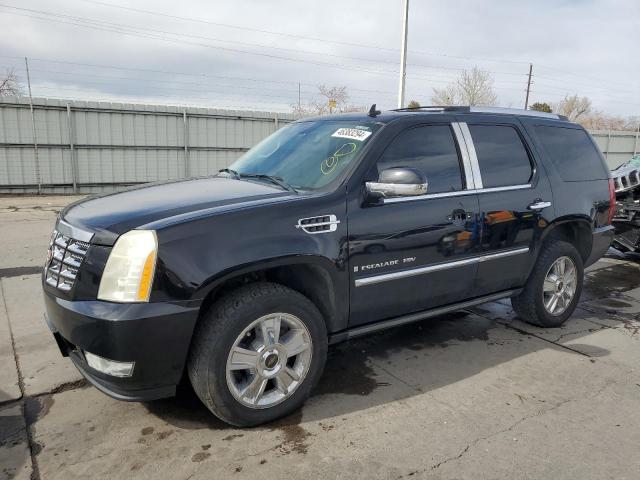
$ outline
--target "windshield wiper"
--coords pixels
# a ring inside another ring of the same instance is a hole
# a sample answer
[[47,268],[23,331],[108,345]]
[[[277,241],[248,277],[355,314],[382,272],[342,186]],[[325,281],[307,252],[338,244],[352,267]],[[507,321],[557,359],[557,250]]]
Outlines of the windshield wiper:
[[296,189],[291,185],[284,181],[281,177],[264,174],[250,173],[238,173],[238,178],[253,178],[264,179],[268,180],[286,190],[294,193],[298,193]]
[[236,179],[247,178],[252,178],[265,179],[279,186],[285,190],[297,193],[297,190],[292,186],[284,181],[281,177],[264,174],[250,173],[241,173],[229,168],[220,169],[218,173],[227,173],[231,175]]
[[218,173],[227,173],[232,175],[236,178],[240,178],[240,174],[236,171],[228,168],[222,168],[224,169],[220,169]]

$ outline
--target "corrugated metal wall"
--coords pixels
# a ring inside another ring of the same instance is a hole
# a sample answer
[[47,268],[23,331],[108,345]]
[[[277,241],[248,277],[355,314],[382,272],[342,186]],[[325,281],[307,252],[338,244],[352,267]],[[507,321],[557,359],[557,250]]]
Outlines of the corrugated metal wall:
[[640,136],[638,132],[622,131],[590,131],[591,134],[602,151],[606,159],[608,164],[611,169],[615,168],[623,163],[628,161],[632,156],[640,152]]
[[38,184],[43,193],[69,193],[75,191],[89,193],[108,191],[124,185],[160,180],[207,175],[229,165],[244,152],[281,126],[294,120],[292,115],[263,112],[241,111],[76,101],[68,102],[50,99],[34,99],[34,115],[37,149],[37,157],[34,142],[32,118],[28,98],[2,97],[0,101],[0,193],[15,193],[38,192]]
[[[229,165],[244,152],[284,124],[294,120],[293,115],[258,112],[125,104],[45,99],[34,99],[34,119],[38,149],[35,155],[32,118],[27,97],[0,97],[0,193],[37,193],[39,185],[41,193],[98,193],[133,184],[160,180],[209,175]],[[640,150],[638,132],[591,132],[612,169],[629,159]]]

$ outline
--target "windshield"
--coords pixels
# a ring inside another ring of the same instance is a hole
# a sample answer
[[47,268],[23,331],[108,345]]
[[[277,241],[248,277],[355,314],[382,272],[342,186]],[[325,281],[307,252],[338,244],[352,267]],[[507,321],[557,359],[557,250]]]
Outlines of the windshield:
[[358,158],[364,146],[370,139],[373,133],[382,126],[374,122],[320,121],[310,121],[291,124],[279,130],[261,142],[232,164],[229,169],[241,174],[258,174],[279,177],[287,184],[297,189],[319,189],[340,176],[347,166]]

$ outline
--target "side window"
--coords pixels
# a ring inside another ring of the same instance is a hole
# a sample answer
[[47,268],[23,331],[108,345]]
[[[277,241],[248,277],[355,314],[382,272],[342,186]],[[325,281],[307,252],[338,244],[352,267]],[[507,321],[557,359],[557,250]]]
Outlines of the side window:
[[581,181],[608,178],[608,173],[604,167],[599,153],[585,131],[578,129],[544,126],[536,126],[535,131],[540,141],[564,181]]
[[462,190],[463,186],[462,181],[459,157],[451,128],[446,125],[430,125],[411,128],[397,136],[385,151],[378,163],[378,172],[390,167],[411,167],[422,171],[428,179],[428,193],[438,193]]
[[478,160],[484,188],[518,185],[528,184],[532,175],[532,168],[529,156],[516,129],[510,126],[490,125],[468,125],[472,137]]

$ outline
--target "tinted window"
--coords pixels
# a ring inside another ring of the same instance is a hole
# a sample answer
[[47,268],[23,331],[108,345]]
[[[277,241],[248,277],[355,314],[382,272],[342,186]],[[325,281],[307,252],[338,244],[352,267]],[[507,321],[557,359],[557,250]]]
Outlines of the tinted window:
[[381,126],[373,122],[329,121],[322,121],[295,122],[277,131],[252,148],[232,164],[229,168],[241,174],[263,174],[281,177],[285,182],[297,188],[308,189],[319,189],[341,176],[350,164],[357,161],[366,144]]
[[608,174],[604,168],[600,155],[587,133],[579,129],[574,129],[544,126],[537,126],[535,129],[539,139],[564,181],[579,181],[608,178]]
[[468,125],[473,140],[480,168],[483,186],[485,188],[527,184],[531,178],[532,172],[530,159],[517,131],[513,127],[507,126],[485,125]]
[[386,150],[378,164],[378,172],[391,167],[411,167],[422,171],[428,179],[428,193],[437,193],[461,190],[462,186],[460,163],[452,131],[449,126],[432,125],[412,128],[400,134]]

